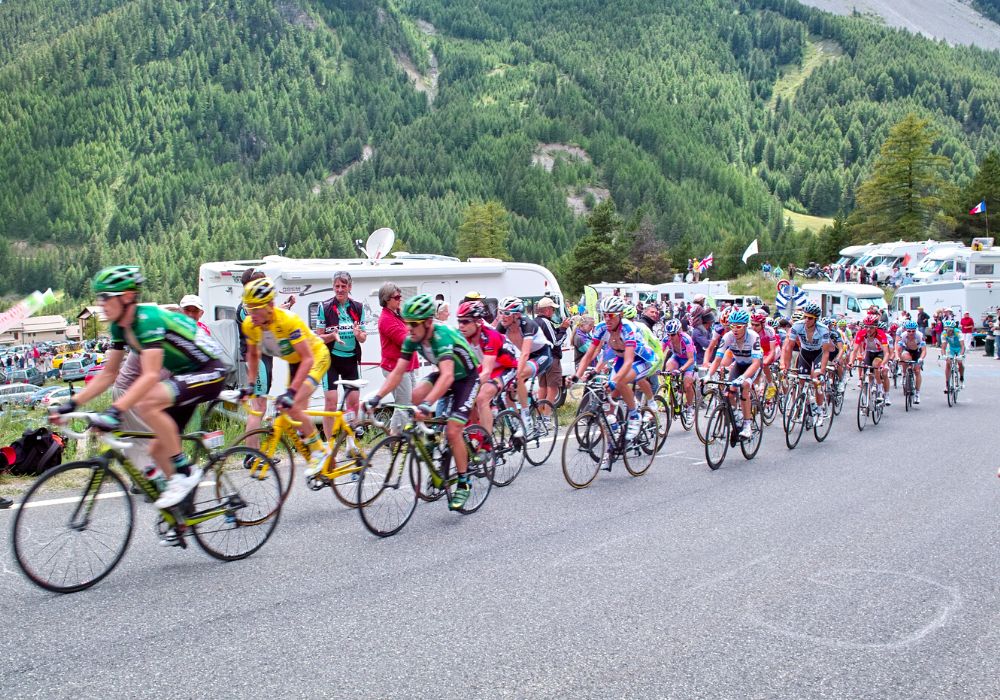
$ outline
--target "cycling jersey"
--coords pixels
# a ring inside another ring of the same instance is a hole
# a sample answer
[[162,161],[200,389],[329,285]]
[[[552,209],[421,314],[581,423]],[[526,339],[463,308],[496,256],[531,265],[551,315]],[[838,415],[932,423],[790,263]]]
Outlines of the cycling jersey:
[[597,347],[604,345],[620,357],[624,357],[626,348],[631,347],[635,348],[635,357],[650,365],[655,361],[655,355],[652,349],[646,346],[642,333],[631,322],[621,319],[618,332],[620,348],[613,342],[614,334],[608,328],[606,322],[601,322],[594,328],[592,346]]
[[[679,361],[679,364],[684,364],[689,359],[696,356],[697,350],[691,337],[687,334],[682,332],[674,336],[668,336],[663,345],[664,350],[672,353],[672,357]],[[678,338],[680,342],[675,345],[671,338]]]
[[518,349],[512,344],[508,338],[492,328],[484,324],[481,328],[477,345],[472,347],[481,363],[485,356],[497,357],[493,372],[494,377],[506,368],[517,368],[519,353]]
[[866,330],[866,332],[859,333],[855,341],[855,345],[863,348],[868,353],[879,353],[883,351],[882,346],[888,344],[886,333],[882,329],[877,329],[876,335],[869,337]]
[[454,377],[456,381],[475,375],[479,362],[473,350],[459,331],[443,324],[434,323],[431,337],[423,343],[418,343],[408,336],[403,342],[401,350],[401,358],[409,362],[416,351],[432,365],[437,366],[445,359],[451,359],[454,363]]
[[727,350],[731,353],[736,363],[749,365],[755,360],[764,358],[759,336],[754,330],[746,329],[742,342],[737,339],[734,331],[729,331],[723,336],[716,353],[716,358],[723,358]]
[[947,344],[946,350],[949,356],[956,356],[962,353],[962,337],[956,329],[945,329],[941,335],[941,342]]
[[642,323],[635,324],[642,335],[644,344],[652,350],[654,357],[651,363],[650,362],[652,371],[657,371],[662,368],[665,356],[662,345],[646,324]]
[[772,328],[766,325],[762,327],[762,331],[757,333],[759,334],[762,351],[766,355],[770,352],[772,345],[777,345],[777,336]]
[[167,311],[154,304],[139,304],[136,309],[135,318],[127,329],[112,321],[110,325],[111,348],[124,351],[126,344],[138,352],[147,349],[161,349],[163,353],[163,367],[173,375],[195,371],[223,357],[222,348],[206,333],[198,328],[194,320],[180,313]]
[[904,351],[911,352],[918,352],[927,345],[923,334],[918,330],[905,331],[900,334],[897,343],[897,347]]
[[807,336],[807,330],[805,325],[805,321],[800,321],[792,325],[790,333],[790,337],[797,341],[800,350],[805,351],[817,351],[822,349],[824,345],[830,342],[830,331],[827,326],[817,322],[814,327],[811,341]]
[[301,359],[293,344],[305,341],[317,359],[321,356],[328,354],[324,343],[305,323],[296,313],[275,306],[271,320],[262,326],[255,326],[251,317],[247,316],[242,323],[242,330],[249,345],[258,346],[263,354],[281,359],[291,364],[298,364]]
[[[519,318],[518,325],[523,339],[531,338],[531,345],[529,353],[529,358],[534,358],[549,351],[551,344],[541,328],[533,319],[525,318],[522,314]],[[511,327],[502,326],[498,326],[497,331],[509,337],[509,332]]]

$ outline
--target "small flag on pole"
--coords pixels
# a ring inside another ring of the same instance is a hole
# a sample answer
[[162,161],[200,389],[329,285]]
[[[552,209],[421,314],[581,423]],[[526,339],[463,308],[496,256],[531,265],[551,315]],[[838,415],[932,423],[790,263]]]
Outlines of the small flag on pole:
[[982,213],[985,213],[987,208],[985,198],[981,202],[968,211],[970,215]]
[[759,252],[758,245],[758,240],[754,239],[751,244],[747,247],[742,257],[742,261],[745,265],[751,256],[755,255]]
[[707,257],[699,262],[698,265],[699,272],[704,272],[713,265],[714,259],[713,254],[711,253]]

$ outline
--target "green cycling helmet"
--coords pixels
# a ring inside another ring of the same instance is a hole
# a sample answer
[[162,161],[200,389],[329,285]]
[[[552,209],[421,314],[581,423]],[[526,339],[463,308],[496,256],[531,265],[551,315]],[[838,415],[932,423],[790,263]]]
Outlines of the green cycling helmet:
[[428,294],[419,294],[406,300],[401,307],[401,316],[406,321],[420,321],[429,319],[434,316],[436,309],[436,304],[434,298]]
[[631,305],[627,305],[624,310],[622,316],[627,320],[633,320],[637,318],[637,310],[635,306]]
[[134,265],[121,265],[104,268],[96,274],[91,283],[92,291],[98,294],[118,294],[139,289],[145,280],[139,267]]

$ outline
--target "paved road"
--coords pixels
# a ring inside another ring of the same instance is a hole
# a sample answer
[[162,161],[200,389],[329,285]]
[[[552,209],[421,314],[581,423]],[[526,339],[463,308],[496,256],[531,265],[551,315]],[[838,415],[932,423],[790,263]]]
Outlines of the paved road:
[[[1000,363],[976,357],[959,407],[946,407],[940,370],[934,370],[921,407],[910,415],[894,405],[879,426],[858,433],[848,409],[823,445],[806,436],[796,451],[788,452],[777,430],[770,430],[754,463],[733,455],[717,473],[707,470],[694,434],[671,436],[664,455],[647,475],[635,480],[619,468],[579,493],[566,486],[557,463],[527,470],[510,488],[495,492],[478,515],[450,515],[442,503],[421,506],[400,536],[380,541],[363,530],[357,515],[336,505],[331,495],[296,489],[273,540],[244,563],[221,564],[194,550],[161,549],[154,544],[149,508],[139,509],[137,537],[119,569],[92,590],[69,596],[51,595],[26,584],[5,552],[0,603],[0,684],[6,697],[360,697],[995,698],[1000,696],[996,659],[1000,643],[1000,487],[994,448]],[[0,514],[0,538],[9,539],[10,514]]]

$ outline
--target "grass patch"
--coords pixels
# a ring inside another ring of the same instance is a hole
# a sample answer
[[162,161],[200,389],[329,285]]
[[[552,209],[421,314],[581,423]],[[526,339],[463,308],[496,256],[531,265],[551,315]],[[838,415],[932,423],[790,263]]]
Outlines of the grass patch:
[[836,41],[829,39],[820,39],[810,37],[807,41],[805,53],[801,66],[794,64],[789,64],[780,68],[781,74],[775,84],[769,104],[769,108],[773,111],[776,107],[779,98],[783,101],[792,100],[800,87],[813,71],[824,64],[837,60],[843,56],[843,50]]
[[754,272],[745,274],[729,282],[729,288],[730,294],[737,295],[755,295],[761,297],[764,301],[770,305],[773,311],[777,288],[775,279],[765,279],[762,272]]
[[815,233],[828,226],[833,226],[834,220],[832,217],[822,217],[794,212],[786,208],[782,210],[785,219],[791,219],[793,225],[796,230],[809,230]]

